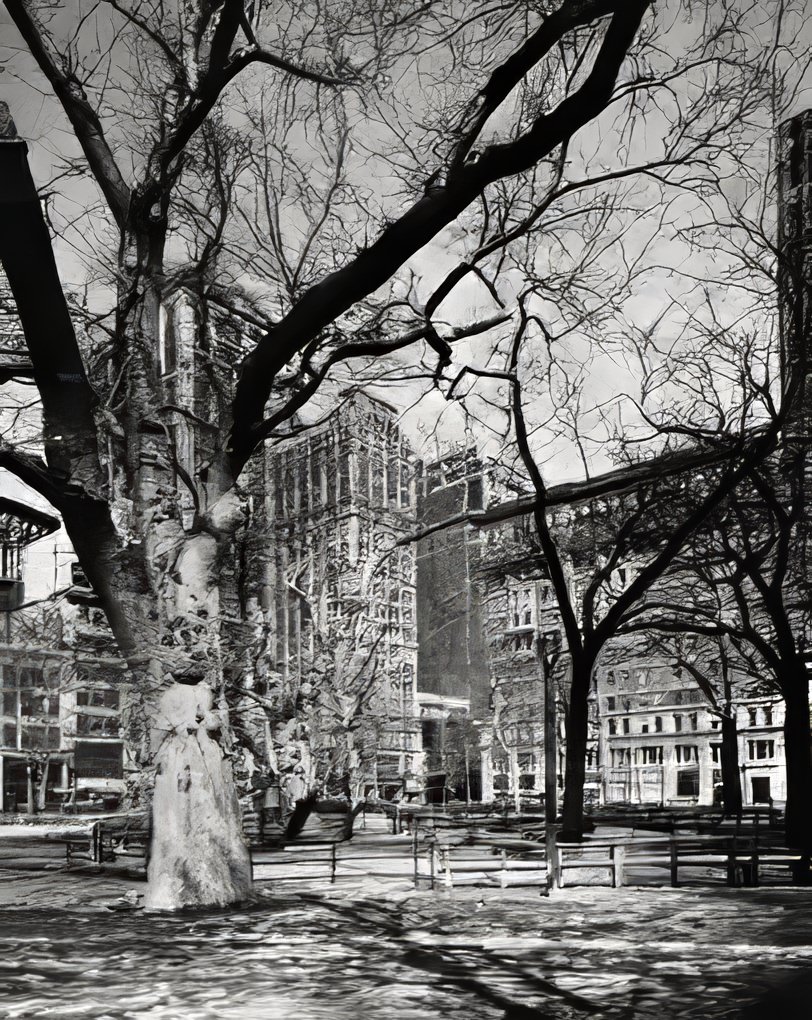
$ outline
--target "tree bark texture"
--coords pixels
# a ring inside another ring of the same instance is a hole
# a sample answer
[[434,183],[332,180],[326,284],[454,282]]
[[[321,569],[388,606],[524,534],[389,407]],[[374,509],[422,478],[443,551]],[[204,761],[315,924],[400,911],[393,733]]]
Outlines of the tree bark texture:
[[742,807],[742,795],[738,755],[738,735],[735,717],[726,705],[726,710],[721,722],[721,747],[720,751],[722,780],[722,795],[725,812],[732,815],[740,815]]
[[803,663],[801,661],[791,687],[785,690],[784,697],[786,709],[784,727],[787,793],[785,826],[788,845],[808,853],[812,852],[812,734],[810,730],[810,712],[808,692],[808,681]]
[[565,727],[566,744],[565,755],[565,778],[562,819],[564,836],[569,838],[582,836],[584,829],[584,793],[589,724],[589,694],[592,677],[593,664],[591,660],[576,660],[572,664],[570,698]]

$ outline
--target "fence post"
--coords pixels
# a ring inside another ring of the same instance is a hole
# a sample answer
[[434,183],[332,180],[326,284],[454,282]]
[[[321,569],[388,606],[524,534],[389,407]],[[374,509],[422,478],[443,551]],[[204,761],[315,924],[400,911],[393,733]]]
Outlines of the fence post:
[[678,852],[676,838],[672,835],[669,846],[670,860],[670,882],[672,887],[678,887]]
[[331,884],[334,884],[336,880],[337,860],[337,845],[334,841],[331,845]]
[[453,882],[450,864],[450,855],[448,847],[444,847],[441,851],[444,870],[445,884],[447,888],[453,888]]
[[433,845],[429,846],[430,868],[430,887],[433,891],[435,888],[435,849]]
[[557,841],[558,825],[553,823],[547,823],[545,830],[545,838],[546,860],[548,873],[547,880],[548,888],[561,888],[561,869],[560,852]]
[[503,849],[501,852],[501,862],[502,868],[500,878],[500,885],[503,890],[507,887],[507,852]]
[[414,886],[416,890],[418,888],[419,876],[418,853],[418,843],[417,828],[414,826],[412,833],[413,862],[414,864]]
[[754,839],[752,856],[751,857],[751,882],[754,887],[759,887],[759,852],[758,833],[756,833]]
[[737,885],[737,861],[738,841],[735,834],[732,839],[732,849],[728,852],[727,875],[727,885],[734,887]]
[[611,849],[611,854],[613,862],[613,886],[616,888],[622,887],[624,883],[625,847],[617,843]]

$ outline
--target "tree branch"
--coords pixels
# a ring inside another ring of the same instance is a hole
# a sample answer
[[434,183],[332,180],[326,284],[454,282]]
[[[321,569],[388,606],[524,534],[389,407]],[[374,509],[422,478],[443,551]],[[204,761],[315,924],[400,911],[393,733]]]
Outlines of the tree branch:
[[[609,103],[619,70],[651,0],[625,0],[611,5],[615,11],[592,69],[582,86],[550,113],[540,116],[529,131],[513,142],[489,147],[479,160],[456,167],[444,184],[434,185],[352,261],[306,291],[276,328],[268,333],[243,361],[235,393],[232,431],[227,450],[231,472],[236,478],[260,438],[264,408],[278,372],[326,326],[383,284],[413,255],[471,204],[489,184],[527,169],[569,138]],[[572,1],[563,3],[561,10],[576,9],[587,22],[593,19],[596,4]],[[509,77],[515,84],[524,74],[522,62],[512,67]],[[579,21],[571,19],[561,25],[557,38]]]
[[27,0],[3,0],[7,9],[41,71],[49,82],[69,119],[94,176],[120,229],[126,224],[130,202],[130,190],[123,177],[105,137],[99,117],[90,104],[81,83],[74,73],[53,55],[46,43],[46,32],[36,19]]

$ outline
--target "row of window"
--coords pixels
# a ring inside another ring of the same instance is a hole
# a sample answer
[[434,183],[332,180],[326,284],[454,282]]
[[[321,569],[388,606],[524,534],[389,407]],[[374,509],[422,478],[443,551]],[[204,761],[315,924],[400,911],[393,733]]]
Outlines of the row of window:
[[347,502],[354,496],[379,507],[408,508],[412,502],[411,484],[414,471],[409,462],[392,455],[384,462],[382,456],[361,449],[352,459],[348,451],[340,451],[335,459],[326,460],[316,456],[299,458],[298,462],[279,469],[276,480],[276,515],[283,518],[307,509]]
[[[621,767],[635,765],[662,765],[664,761],[664,745],[653,745],[652,746],[633,748],[614,748],[610,750],[610,766],[615,767]],[[695,763],[699,761],[698,749],[697,745],[683,745],[677,744],[674,749],[675,759],[677,764]]]
[[749,726],[756,726],[760,725],[769,726],[773,725],[774,718],[773,713],[773,706],[767,705],[760,708],[760,719],[759,716],[759,709],[756,707],[748,707],[747,709]]
[[[628,716],[620,719],[608,718],[608,731],[611,736],[620,733],[626,735],[631,733],[631,724]],[[641,735],[651,732],[664,732],[663,716],[655,716],[653,722],[654,730],[650,731],[651,721],[647,719],[641,723],[640,730]],[[697,713],[690,713],[687,717],[688,724],[687,728],[694,731],[698,730],[699,721]],[[676,713],[673,717],[674,727],[673,732],[683,732],[684,716]]]
[[[610,753],[610,766],[621,767],[635,765],[662,765],[664,761],[664,745],[653,745],[652,746],[633,748],[611,748]],[[766,760],[775,758],[775,742],[771,740],[749,740],[747,744],[748,760]],[[688,745],[676,744],[674,748],[674,757],[677,764],[699,763],[698,745]],[[721,745],[717,743],[710,745],[711,761],[718,765],[721,761]]]
[[623,696],[608,695],[605,699],[606,711],[616,711],[621,705],[624,711],[630,711],[634,708],[648,707],[654,704],[674,706],[693,706],[704,702],[704,697],[698,689],[677,689],[666,691],[648,691],[646,696],[640,695],[634,698]]
[[636,667],[634,668],[615,668],[607,670],[605,674],[605,680],[608,685],[618,685],[626,689],[636,687],[640,690],[645,690],[659,683],[670,682],[676,671],[666,667]]

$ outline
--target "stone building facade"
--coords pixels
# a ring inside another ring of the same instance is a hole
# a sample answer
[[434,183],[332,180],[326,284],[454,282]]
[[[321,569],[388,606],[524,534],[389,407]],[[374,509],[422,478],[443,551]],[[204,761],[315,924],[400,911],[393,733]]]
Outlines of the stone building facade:
[[[669,660],[635,656],[632,649],[629,659],[614,658],[611,666],[598,667],[597,692],[599,706],[601,758],[603,765],[602,795],[605,803],[652,804],[671,806],[699,804],[709,806],[719,800],[722,780],[720,711],[713,707],[693,681]],[[784,800],[786,795],[786,773],[783,750],[783,704],[780,698],[769,696],[749,696],[742,681],[732,708],[737,722],[738,756],[743,803],[749,805]]]
[[[462,799],[481,800],[491,767],[483,746],[491,708],[491,688],[481,591],[477,579],[481,565],[482,536],[465,523],[430,534],[416,543],[417,562],[418,698],[427,798],[440,801],[450,795]],[[418,522],[421,529],[482,509],[489,499],[490,481],[475,450],[465,446],[446,457],[425,465],[419,480]]]
[[101,615],[101,610],[71,603],[73,593],[80,604],[84,595],[92,601],[92,592],[78,584],[60,603],[24,605],[25,546],[58,529],[58,519],[24,504],[0,499],[0,548],[3,567],[0,590],[4,596],[0,650],[0,811],[12,813],[72,808],[116,806],[125,790],[125,750],[120,729],[118,691],[113,678],[120,666],[105,619],[94,620],[92,614]]
[[413,547],[396,547],[397,539],[415,529],[417,461],[389,405],[358,393],[346,399],[327,420],[266,451],[264,482],[268,552],[265,558],[264,598],[278,688],[288,698],[306,732],[305,771],[314,780],[339,771],[352,776],[356,795],[368,789],[392,795],[406,782],[414,787],[422,766],[416,695],[417,675],[416,559]]

